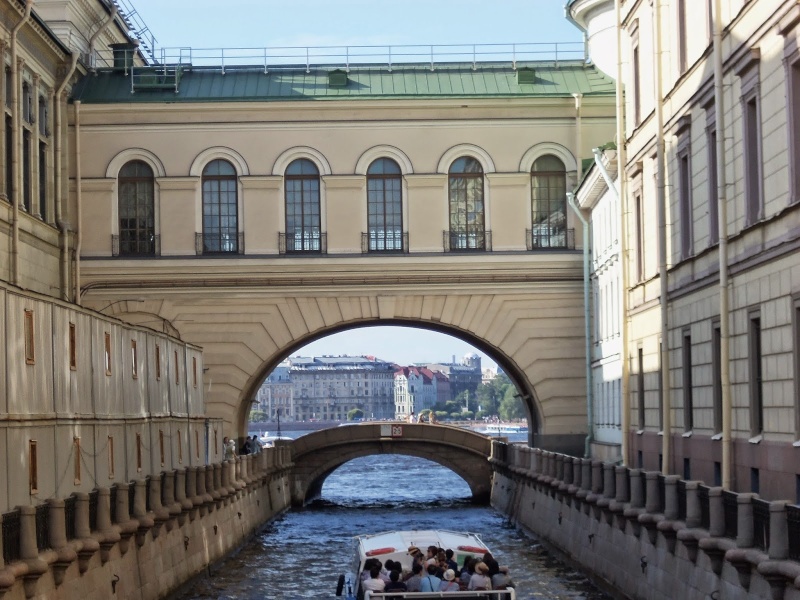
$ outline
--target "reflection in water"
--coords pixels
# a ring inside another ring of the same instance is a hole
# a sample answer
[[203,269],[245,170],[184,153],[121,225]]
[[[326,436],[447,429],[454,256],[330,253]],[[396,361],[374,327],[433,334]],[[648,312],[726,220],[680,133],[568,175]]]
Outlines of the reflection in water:
[[517,585],[518,598],[599,600],[607,597],[594,589],[584,577],[555,560],[532,538],[522,535],[492,508],[471,506],[469,487],[457,475],[429,461],[398,455],[379,455],[353,460],[330,475],[323,488],[322,499],[302,509],[290,511],[269,525],[237,554],[214,568],[212,577],[201,580],[181,599],[289,599],[294,598],[333,599],[337,580],[351,560],[351,538],[355,535],[402,529],[421,529],[438,528],[479,533],[501,564],[507,564]]

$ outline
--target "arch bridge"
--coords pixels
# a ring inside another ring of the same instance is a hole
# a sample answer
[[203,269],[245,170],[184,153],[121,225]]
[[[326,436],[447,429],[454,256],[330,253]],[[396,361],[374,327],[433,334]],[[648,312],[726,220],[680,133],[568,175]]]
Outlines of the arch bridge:
[[480,503],[488,502],[491,486],[491,468],[488,460],[491,452],[491,438],[459,427],[445,425],[411,424],[396,422],[379,422],[344,426],[321,430],[301,437],[290,444],[294,466],[291,479],[291,501],[294,506],[301,506],[319,496],[326,478],[340,466],[356,458],[380,454],[399,454],[427,459],[437,463],[455,472],[469,485],[474,501]]

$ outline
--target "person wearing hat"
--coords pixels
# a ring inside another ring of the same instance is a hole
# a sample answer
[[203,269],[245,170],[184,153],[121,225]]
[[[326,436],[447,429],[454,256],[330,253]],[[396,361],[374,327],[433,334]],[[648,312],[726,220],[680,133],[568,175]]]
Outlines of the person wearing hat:
[[447,569],[444,573],[443,577],[444,579],[441,584],[439,591],[444,592],[455,592],[460,591],[459,585],[455,580],[455,572],[451,569]]
[[477,590],[483,591],[484,590],[492,590],[491,580],[488,576],[489,568],[484,562],[478,562],[475,566],[475,572],[470,579],[467,589],[470,591]]

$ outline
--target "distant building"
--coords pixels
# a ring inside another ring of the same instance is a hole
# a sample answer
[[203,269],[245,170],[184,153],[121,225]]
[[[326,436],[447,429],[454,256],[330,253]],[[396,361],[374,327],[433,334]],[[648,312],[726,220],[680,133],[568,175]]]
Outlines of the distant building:
[[288,360],[292,392],[292,417],[296,420],[308,420],[312,419],[345,421],[349,411],[357,408],[363,411],[366,418],[389,419],[394,418],[394,364],[371,357],[326,356],[322,357],[295,357]]
[[464,391],[468,391],[472,394],[475,393],[478,387],[482,382],[483,376],[480,356],[474,353],[468,353],[457,363],[454,355],[452,363],[429,363],[416,366],[422,366],[426,367],[432,371],[438,371],[446,375],[449,381],[449,399],[455,399],[458,395]]
[[288,362],[283,362],[271,372],[258,391],[253,406],[266,413],[268,420],[273,420],[278,418],[289,421],[294,419],[293,388],[289,370],[290,366]]
[[405,420],[413,412],[417,414],[424,410],[431,409],[438,403],[445,402],[449,399],[449,383],[446,376],[441,373],[432,371],[424,367],[409,366],[401,368],[395,371],[394,378],[395,385],[394,390],[395,415],[396,419]]

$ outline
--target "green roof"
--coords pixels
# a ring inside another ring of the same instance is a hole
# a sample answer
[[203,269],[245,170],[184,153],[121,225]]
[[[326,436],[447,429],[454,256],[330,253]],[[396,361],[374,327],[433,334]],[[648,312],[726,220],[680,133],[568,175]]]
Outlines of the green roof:
[[[534,83],[518,84],[516,72],[509,63],[477,63],[473,70],[473,64],[439,64],[432,71],[429,64],[393,65],[391,72],[385,65],[351,67],[346,86],[329,86],[329,74],[336,67],[312,67],[308,73],[305,67],[282,67],[267,73],[254,67],[226,67],[224,75],[220,67],[182,68],[176,92],[168,86],[142,87],[131,93],[131,77],[120,70],[103,70],[85,76],[74,89],[73,98],[84,103],[152,103],[242,101],[278,101],[356,99],[447,98],[494,98],[567,97],[573,94],[614,96],[615,82],[591,65],[583,62],[574,61],[558,63],[517,62],[517,68],[528,67],[535,69]],[[157,71],[157,67],[136,68],[136,76],[144,79]]]

